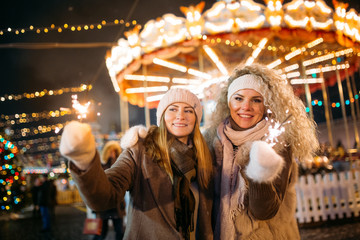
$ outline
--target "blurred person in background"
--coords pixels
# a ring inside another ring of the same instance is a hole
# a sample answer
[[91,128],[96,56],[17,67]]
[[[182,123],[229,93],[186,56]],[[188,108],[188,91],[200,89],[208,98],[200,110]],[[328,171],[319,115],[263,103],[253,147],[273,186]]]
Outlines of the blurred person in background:
[[52,200],[51,199],[51,184],[49,180],[48,181],[48,176],[47,174],[43,174],[41,178],[41,184],[39,188],[38,195],[38,203],[40,210],[42,221],[42,227],[41,232],[46,232],[51,230],[51,220],[50,205]]
[[[125,214],[125,203],[124,201],[120,204],[120,208],[116,209],[116,208],[111,209],[101,212],[96,212],[96,216],[102,219],[103,221],[101,235],[94,235],[94,240],[102,240],[106,238],[108,232],[109,222],[111,218],[116,235],[116,240],[120,240],[123,238],[124,232],[123,222],[123,218]],[[115,141],[109,141],[103,146],[102,153],[100,159],[103,170],[109,169],[115,162],[119,156],[121,152],[121,148],[119,143]]]
[[41,186],[41,179],[38,177],[36,177],[33,183],[33,185],[31,189],[32,198],[33,206],[33,217],[36,218],[40,217],[41,216],[38,199],[40,184]]

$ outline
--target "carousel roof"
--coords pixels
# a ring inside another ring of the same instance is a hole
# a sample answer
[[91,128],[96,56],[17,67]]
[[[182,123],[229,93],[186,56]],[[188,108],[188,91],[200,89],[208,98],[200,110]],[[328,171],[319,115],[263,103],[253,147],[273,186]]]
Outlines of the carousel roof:
[[222,83],[236,65],[258,62],[276,70],[293,85],[296,94],[302,94],[304,90],[298,83],[309,83],[311,91],[319,90],[321,81],[325,81],[328,86],[336,83],[335,70],[338,69],[343,79],[345,68],[351,75],[359,67],[360,17],[354,9],[347,10],[348,4],[333,0],[335,9],[330,8],[323,0],[295,0],[283,5],[281,0],[264,0],[265,5],[248,0],[239,1],[218,1],[203,13],[204,2],[180,9],[186,17],[176,16],[170,13],[149,21],[141,29],[140,25],[125,33],[126,39],[122,38],[118,40],[118,45],[112,48],[107,57],[106,62],[114,87],[124,100],[141,107],[146,103],[149,108],[157,107],[157,102],[168,89],[174,87],[183,87],[188,88],[200,97],[212,98],[212,86]]

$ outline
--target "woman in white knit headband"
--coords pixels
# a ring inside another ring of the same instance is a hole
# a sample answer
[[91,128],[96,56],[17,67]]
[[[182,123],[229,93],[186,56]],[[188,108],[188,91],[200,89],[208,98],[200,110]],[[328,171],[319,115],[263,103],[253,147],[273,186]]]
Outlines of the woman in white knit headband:
[[135,126],[122,137],[121,145],[124,150],[115,163],[104,172],[101,167],[99,156],[96,150],[95,141],[89,125],[77,122],[70,122],[64,129],[60,145],[60,153],[70,160],[70,167],[73,178],[86,204],[95,211],[99,211],[119,207],[126,191],[130,192],[130,207],[128,211],[128,220],[125,232],[124,239],[158,239],[162,240],[185,239],[213,239],[213,234],[211,222],[212,200],[212,165],[210,152],[199,128],[202,115],[202,107],[197,96],[185,89],[171,89],[162,98],[157,109],[157,125],[150,128],[148,133],[139,131]]
[[[228,87],[224,87],[219,97],[215,111],[212,115],[212,123],[205,135],[215,159],[215,179],[214,218],[216,222],[214,233],[214,239],[277,239],[300,239],[297,223],[295,218],[296,200],[295,184],[297,177],[297,165],[296,160],[303,161],[314,152],[318,145],[315,133],[315,124],[307,115],[302,101],[294,95],[293,90],[289,84],[273,71],[262,65],[254,64],[250,66],[238,66],[228,80]],[[273,146],[267,137],[271,119],[275,122],[284,123],[285,131],[277,138],[279,142]]]

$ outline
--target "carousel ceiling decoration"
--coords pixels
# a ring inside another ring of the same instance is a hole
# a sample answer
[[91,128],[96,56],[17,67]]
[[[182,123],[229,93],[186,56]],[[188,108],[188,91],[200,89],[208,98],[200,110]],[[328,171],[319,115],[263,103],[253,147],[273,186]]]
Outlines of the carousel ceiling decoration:
[[327,85],[334,85],[336,81],[335,70],[340,71],[341,79],[345,78],[344,70],[351,74],[358,69],[360,34],[360,17],[354,8],[347,10],[348,4],[333,0],[334,10],[321,0],[295,0],[285,4],[280,0],[264,0],[264,5],[248,0],[238,1],[218,1],[203,13],[205,2],[192,6],[180,8],[185,17],[177,16],[170,13],[149,21],[142,28],[138,25],[124,34],[127,39],[122,38],[118,40],[118,44],[109,51],[106,62],[114,88],[121,95],[122,99],[138,106],[156,107],[158,101],[168,88],[183,87],[188,88],[202,98],[212,98],[212,86],[222,84],[234,67],[241,63],[249,65],[258,62],[278,71],[294,88],[298,95],[304,93],[303,83],[310,84],[311,92],[321,88],[321,83],[325,81]]

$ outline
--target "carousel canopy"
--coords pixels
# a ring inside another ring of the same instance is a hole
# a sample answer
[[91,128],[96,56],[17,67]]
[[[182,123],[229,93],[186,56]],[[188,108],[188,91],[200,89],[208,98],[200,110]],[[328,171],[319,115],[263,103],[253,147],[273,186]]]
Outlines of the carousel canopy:
[[321,0],[295,0],[283,5],[283,0],[264,0],[264,5],[249,0],[219,1],[203,12],[205,2],[190,7],[181,7],[184,17],[169,13],[147,22],[143,28],[139,26],[125,33],[126,39],[122,38],[118,40],[118,45],[112,48],[107,57],[106,62],[114,87],[124,100],[141,107],[145,105],[152,108],[157,106],[157,102],[169,88],[179,87],[188,88],[201,98],[212,98],[215,90],[214,86],[221,84],[239,63],[250,64],[257,62],[276,70],[292,85],[297,94],[302,94],[304,90],[303,84],[309,84],[311,92],[321,88],[321,81],[333,86],[336,82],[335,70],[339,71],[341,78],[345,77],[345,69],[350,74],[358,69],[360,34],[360,17],[354,9],[347,9],[348,4],[333,0],[334,10]]

